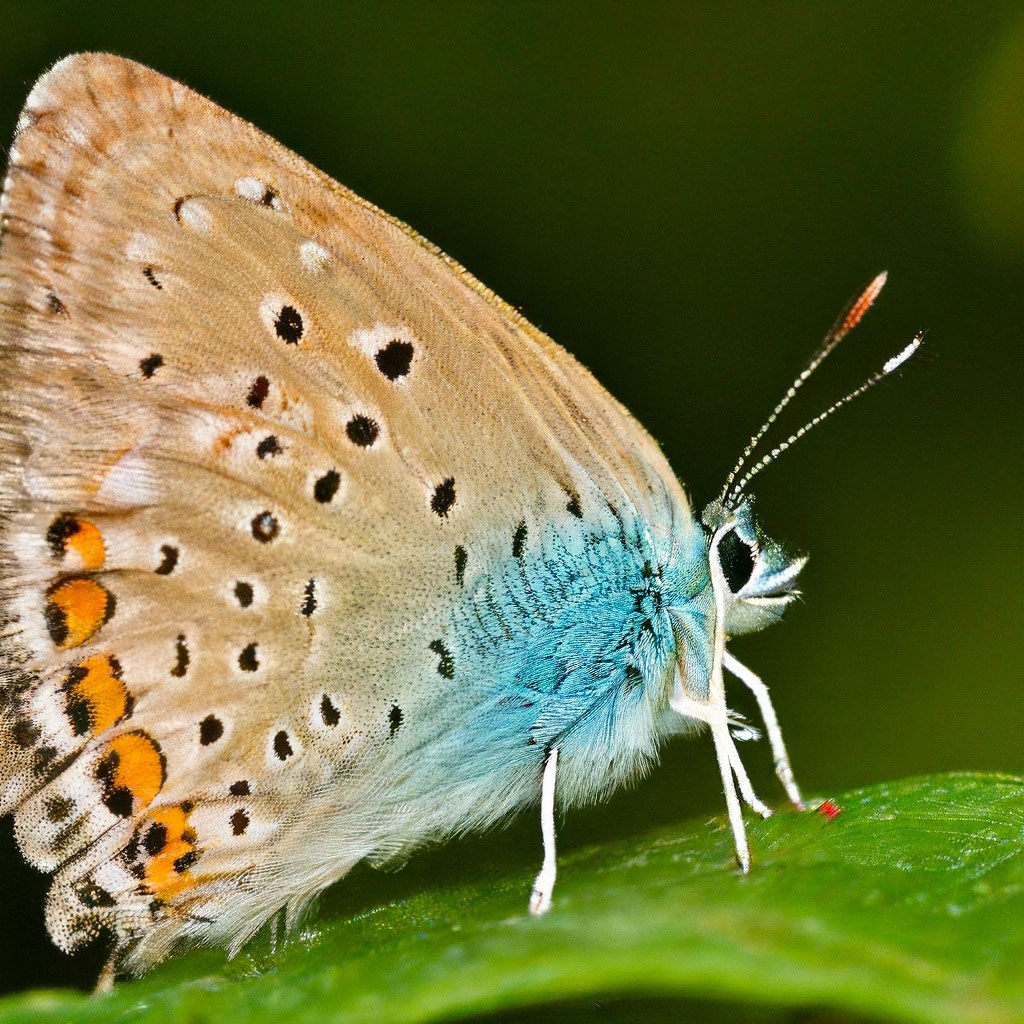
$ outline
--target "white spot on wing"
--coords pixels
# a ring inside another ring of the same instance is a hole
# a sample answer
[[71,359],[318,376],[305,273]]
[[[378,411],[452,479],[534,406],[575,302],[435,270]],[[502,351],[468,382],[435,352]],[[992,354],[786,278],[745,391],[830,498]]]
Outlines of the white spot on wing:
[[81,124],[68,123],[64,127],[64,136],[74,144],[83,148],[89,146],[90,138],[88,130]]
[[305,269],[311,272],[320,272],[330,265],[332,258],[330,253],[320,244],[312,240],[302,242],[299,248],[300,259]]
[[117,861],[112,859],[99,864],[92,872],[92,876],[96,883],[108,892],[115,895],[136,889],[139,882]]
[[256,202],[260,202],[267,191],[268,187],[266,183],[254,177],[241,177],[235,181],[234,188],[237,194],[241,197]]
[[349,344],[361,351],[372,360],[376,357],[377,352],[395,340],[411,343],[418,353],[420,346],[417,338],[409,328],[403,325],[389,325],[379,322],[371,328],[360,327],[353,330],[348,337]]
[[280,199],[273,188],[264,181],[256,177],[246,176],[237,179],[234,183],[234,190],[240,197],[250,201],[268,206],[279,211],[283,207]]
[[58,747],[62,754],[76,747],[76,740],[66,713],[66,694],[56,692],[63,683],[51,677],[31,695],[31,703],[30,720],[41,729],[47,743]]
[[202,233],[208,233],[212,228],[212,219],[209,212],[198,199],[184,199],[178,207],[177,212],[179,221],[185,226]]
[[157,241],[151,236],[141,232],[134,232],[125,247],[125,253],[128,259],[134,262],[146,263],[153,260],[158,251]]

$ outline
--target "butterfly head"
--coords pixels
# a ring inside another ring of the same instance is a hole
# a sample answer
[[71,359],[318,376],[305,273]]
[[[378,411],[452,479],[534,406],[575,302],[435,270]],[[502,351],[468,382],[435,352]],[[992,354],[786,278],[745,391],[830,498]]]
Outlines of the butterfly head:
[[723,506],[720,501],[713,501],[703,511],[702,522],[709,539],[709,559],[713,586],[724,613],[724,631],[727,636],[757,631],[779,620],[787,605],[797,597],[796,578],[806,562],[806,556],[789,554],[783,546],[765,533],[755,516],[753,498],[745,495],[733,506]]
[[924,333],[918,332],[911,342],[856,388],[844,395],[758,458],[756,453],[769,430],[806,382],[863,317],[879,295],[886,281],[886,272],[877,275],[841,313],[819,347],[752,438],[727,477],[720,496],[703,510],[702,522],[709,538],[709,564],[723,636],[755,631],[778,620],[786,606],[799,594],[794,583],[807,558],[803,556],[792,556],[762,531],[754,514],[753,499],[745,490],[751,481],[814,428],[903,366],[920,349]]

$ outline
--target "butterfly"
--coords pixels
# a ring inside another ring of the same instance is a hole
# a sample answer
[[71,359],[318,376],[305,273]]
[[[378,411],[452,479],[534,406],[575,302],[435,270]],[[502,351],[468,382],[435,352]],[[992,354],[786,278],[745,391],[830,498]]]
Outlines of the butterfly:
[[[109,54],[68,56],[37,82],[19,119],[0,205],[0,658],[0,811],[13,812],[18,846],[32,865],[54,874],[45,916],[54,943],[69,951],[103,934],[113,941],[106,977],[141,972],[190,943],[238,947],[280,910],[294,923],[310,899],[360,861],[385,862],[429,840],[485,827],[540,799],[545,854],[529,909],[547,911],[555,880],[554,808],[597,799],[650,767],[667,737],[705,726],[712,733],[740,866],[750,865],[740,799],[763,815],[732,738],[752,731],[726,708],[724,672],[751,688],[764,718],[779,778],[793,804],[802,805],[766,686],[726,649],[730,637],[774,623],[793,599],[802,561],[763,533],[745,489],[751,478],[818,419],[749,467],[749,459],[776,415],[878,295],[880,277],[850,306],[700,518],[654,441],[576,360],[414,231],[337,184],[243,120],[157,72]],[[917,339],[836,408],[906,361],[921,342]]]

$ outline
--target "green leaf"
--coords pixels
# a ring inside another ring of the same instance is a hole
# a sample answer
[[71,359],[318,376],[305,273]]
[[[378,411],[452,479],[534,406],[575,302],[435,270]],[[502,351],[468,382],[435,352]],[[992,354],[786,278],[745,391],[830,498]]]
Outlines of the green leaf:
[[0,1001],[0,1022],[151,1022],[347,1021],[379,1024],[441,1020],[588,997],[675,996],[790,1007],[814,1006],[886,1020],[963,1023],[1024,1021],[1024,804],[1021,778],[962,774],[912,779],[853,791],[838,798],[841,816],[789,812],[749,824],[755,869],[743,878],[732,865],[729,838],[721,819],[658,831],[639,839],[580,850],[562,860],[553,911],[543,920],[525,914],[528,879],[521,870],[483,883],[422,891],[355,916],[320,917],[308,931],[273,953],[264,945],[229,962],[212,951],[191,954],[97,1000],[68,993],[32,993]]

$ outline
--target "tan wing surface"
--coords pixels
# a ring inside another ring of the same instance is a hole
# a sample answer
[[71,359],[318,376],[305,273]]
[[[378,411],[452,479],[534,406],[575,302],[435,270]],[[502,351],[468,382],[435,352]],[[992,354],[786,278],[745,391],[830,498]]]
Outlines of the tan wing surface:
[[[317,875],[285,882],[295,794],[359,784],[358,770],[393,730],[394,680],[409,671],[410,649],[432,667],[437,652],[402,641],[443,610],[448,595],[485,568],[520,521],[620,514],[651,522],[686,502],[652,440],[576,361],[436,249],[248,124],[177,83],[122,58],[85,54],[63,60],[34,87],[19,123],[4,191],[0,284],[0,547],[6,664],[0,790],[27,858],[57,875],[48,912],[51,931],[66,949],[108,924],[124,942],[147,935],[149,963],[183,936],[211,940],[240,935],[289,898],[315,891],[373,848],[372,835],[355,835]],[[210,925],[208,899],[261,872],[248,904]]]

